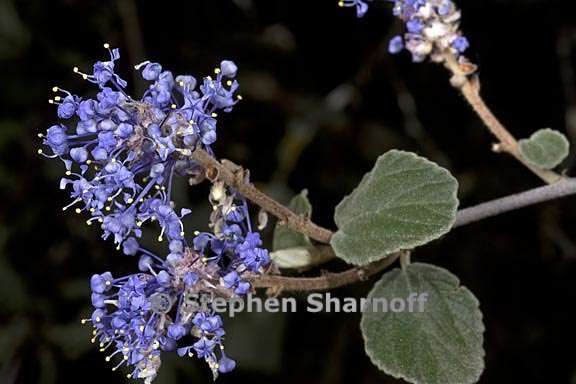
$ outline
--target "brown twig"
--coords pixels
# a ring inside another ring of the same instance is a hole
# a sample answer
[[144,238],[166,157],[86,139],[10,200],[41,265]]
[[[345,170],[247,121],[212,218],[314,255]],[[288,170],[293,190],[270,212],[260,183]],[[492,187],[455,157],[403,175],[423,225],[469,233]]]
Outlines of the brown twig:
[[525,160],[520,151],[518,142],[515,138],[497,118],[492,112],[486,104],[480,94],[480,87],[479,80],[477,76],[470,78],[468,74],[461,66],[452,54],[445,54],[445,65],[451,71],[453,76],[451,80],[452,84],[459,89],[466,100],[491,132],[500,142],[492,148],[497,152],[505,152],[511,155],[535,174],[547,183],[552,184],[562,179],[562,176],[552,171],[532,166]]
[[314,223],[306,216],[297,214],[273,199],[258,189],[249,181],[248,172],[241,167],[225,160],[221,162],[216,159],[203,149],[197,148],[189,154],[191,158],[205,167],[207,176],[213,180],[217,179],[234,188],[246,198],[262,208],[279,219],[282,224],[315,240],[322,243],[329,244],[333,232]]
[[251,282],[254,288],[273,288],[278,290],[293,291],[309,291],[328,290],[333,289],[368,279],[372,276],[382,271],[396,261],[403,252],[399,252],[390,255],[383,259],[361,267],[354,267],[339,273],[327,272],[318,277],[292,277],[269,275],[258,276],[251,279]]

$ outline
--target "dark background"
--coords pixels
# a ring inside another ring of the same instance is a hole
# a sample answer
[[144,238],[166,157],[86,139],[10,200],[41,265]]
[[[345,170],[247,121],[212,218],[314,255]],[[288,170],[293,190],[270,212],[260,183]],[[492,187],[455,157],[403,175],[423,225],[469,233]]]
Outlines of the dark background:
[[[83,218],[61,210],[69,198],[57,187],[62,165],[37,156],[38,134],[55,122],[55,108],[47,103],[55,84],[82,94],[91,89],[71,72],[74,65],[87,70],[95,60],[106,58],[103,41],[122,48],[121,72],[132,81],[131,66],[148,58],[178,73],[209,74],[223,57],[236,60],[244,101],[220,120],[217,153],[251,169],[252,180],[282,200],[303,188],[309,188],[316,222],[332,227],[332,209],[372,165],[377,156],[393,148],[415,151],[450,169],[461,183],[460,197],[463,207],[540,185],[540,181],[512,159],[490,152],[492,138],[456,91],[449,86],[446,71],[433,64],[412,64],[406,54],[391,58],[385,51],[388,37],[400,29],[386,2],[377,2],[362,21],[355,18],[354,11],[337,8],[337,0],[308,1],[304,0],[82,1],[0,0],[0,383],[125,383],[89,342],[91,330],[78,321],[90,313],[88,281],[90,274],[110,270],[116,275],[134,272],[135,260],[120,255],[109,242],[101,241],[97,229],[85,227]],[[414,259],[440,265],[455,273],[479,298],[485,317],[486,370],[481,383],[576,383],[576,311],[576,234],[574,198],[567,198],[464,227],[415,252]],[[479,64],[485,99],[516,137],[526,137],[539,128],[551,127],[565,132],[574,143],[576,139],[576,19],[569,0],[462,0],[463,29],[472,42],[471,58]],[[239,362],[238,370],[220,379],[222,383],[399,383],[377,370],[364,354],[357,315],[300,313],[287,315],[253,315],[227,321],[229,351]],[[203,361],[167,357],[157,383],[209,382],[209,372]],[[189,204],[195,212],[189,226],[206,225],[206,187],[189,190],[179,187],[180,202]],[[371,282],[337,290],[338,295],[365,295]],[[562,167],[571,174],[574,155]],[[139,90],[144,84],[131,82],[130,89]],[[328,267],[335,270],[344,267],[337,263]]]

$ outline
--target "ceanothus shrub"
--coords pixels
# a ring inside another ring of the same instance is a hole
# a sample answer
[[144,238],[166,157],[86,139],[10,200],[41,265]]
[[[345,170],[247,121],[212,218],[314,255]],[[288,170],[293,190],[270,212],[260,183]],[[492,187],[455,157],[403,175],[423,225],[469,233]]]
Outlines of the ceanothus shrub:
[[[240,100],[236,63],[224,59],[211,76],[175,75],[158,63],[145,61],[134,67],[150,85],[138,98],[126,93],[127,82],[114,70],[121,53],[105,44],[110,59],[96,62],[90,72],[74,71],[97,89],[96,97],[81,97],[59,87],[53,88],[58,121],[42,134],[43,148],[38,152],[47,158],[62,160],[66,172],[59,185],[70,194],[71,203],[63,208],[87,216],[86,224],[100,227],[103,240],[111,240],[120,252],[134,258],[134,274],[116,277],[110,265],[90,278],[92,315],[81,322],[93,325],[93,341],[116,369],[123,369],[129,377],[150,382],[157,376],[164,352],[204,359],[214,376],[234,370],[236,363],[223,349],[226,336],[222,316],[197,305],[191,297],[238,298],[261,288],[273,288],[273,292],[328,290],[378,275],[399,258],[401,268],[385,271],[368,295],[369,299],[403,297],[413,292],[429,292],[427,310],[421,313],[379,313],[365,310],[360,326],[370,360],[385,373],[415,383],[473,383],[479,379],[484,367],[483,322],[477,299],[448,271],[426,263],[410,263],[410,251],[442,236],[459,226],[521,207],[576,192],[576,182],[554,172],[568,154],[569,143],[561,133],[549,129],[538,131],[529,138],[517,141],[491,112],[480,96],[477,66],[464,56],[470,44],[460,29],[460,11],[452,0],[387,0],[406,30],[389,41],[389,53],[409,52],[414,62],[430,61],[444,65],[451,75],[451,84],[459,90],[498,141],[493,148],[509,154],[550,185],[458,211],[457,180],[445,169],[413,153],[395,150],[382,154],[354,190],[335,207],[335,232],[312,223],[312,208],[305,192],[295,197],[287,208],[252,186],[248,172],[228,161],[219,162],[212,148],[218,137],[218,114],[231,112]],[[195,213],[172,199],[175,178],[187,178],[191,187],[207,179],[211,184],[208,202],[212,208],[208,233],[185,228],[182,217]],[[349,270],[315,278],[278,276],[278,269],[316,266],[336,257],[351,265]],[[250,218],[249,201],[278,219],[270,254],[257,231],[265,226],[267,216],[261,213],[257,229]],[[166,245],[163,254],[157,255],[141,245],[144,225],[156,229],[156,239]],[[367,0],[340,0],[339,6],[354,7],[360,18],[369,10]]]

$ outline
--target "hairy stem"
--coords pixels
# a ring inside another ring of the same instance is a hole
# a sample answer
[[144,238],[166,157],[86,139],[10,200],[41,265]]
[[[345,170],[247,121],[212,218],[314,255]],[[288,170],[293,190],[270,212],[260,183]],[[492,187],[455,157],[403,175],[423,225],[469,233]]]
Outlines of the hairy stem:
[[484,203],[468,208],[459,211],[457,217],[454,227],[457,227],[465,225],[517,209],[547,201],[566,196],[571,195],[576,193],[576,179],[565,179],[559,182],[549,185],[537,188]]
[[446,54],[445,59],[446,67],[453,73],[452,84],[459,89],[464,97],[489,130],[500,142],[492,148],[497,152],[505,152],[511,155],[526,167],[548,184],[554,183],[562,179],[562,176],[552,171],[547,170],[530,165],[523,157],[520,151],[518,143],[516,139],[497,118],[486,104],[480,94],[480,86],[478,77],[469,78],[455,58],[452,54]]
[[307,277],[303,278],[297,277],[290,277],[275,275],[265,275],[253,278],[251,282],[254,288],[271,288],[280,291],[309,291],[330,290],[354,283],[367,280],[372,276],[382,271],[386,268],[394,263],[400,256],[403,252],[398,252],[388,256],[383,259],[361,267],[354,267],[344,271],[335,273],[331,272],[326,272],[322,275],[318,277]]
[[303,215],[299,215],[270,197],[255,187],[249,180],[248,172],[241,167],[229,161],[224,160],[220,162],[203,149],[197,147],[189,156],[202,165],[206,170],[206,176],[213,180],[220,180],[237,190],[246,198],[279,219],[282,224],[315,240],[322,243],[329,244],[333,232],[314,223],[307,217]]

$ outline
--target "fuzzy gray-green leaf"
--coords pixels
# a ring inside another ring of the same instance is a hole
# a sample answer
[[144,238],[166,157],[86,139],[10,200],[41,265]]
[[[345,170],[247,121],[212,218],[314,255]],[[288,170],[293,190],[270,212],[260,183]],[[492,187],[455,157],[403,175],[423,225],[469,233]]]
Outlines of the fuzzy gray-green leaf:
[[557,166],[568,156],[569,150],[569,143],[566,137],[560,132],[550,129],[541,129],[536,132],[528,139],[523,139],[519,141],[519,147],[522,155],[531,165],[546,169],[551,169]]
[[[468,289],[459,285],[458,278],[444,269],[426,264],[417,263],[406,266],[405,270],[396,269],[386,273],[370,292],[368,299],[384,298],[388,303],[395,298],[404,299],[405,309],[409,308],[408,296],[412,293],[429,295],[421,307],[415,300],[412,313],[407,310],[402,312],[382,311],[381,306],[367,305],[364,309],[361,325],[366,351],[372,362],[380,369],[390,375],[417,384],[444,384],[448,383],[469,384],[477,382],[484,368],[483,332],[484,327],[478,301]],[[376,311],[370,308],[381,309]]]
[[374,168],[365,176],[353,192],[342,200],[335,210],[335,221],[339,229],[330,240],[337,256],[352,264],[363,265],[382,258],[391,253],[404,249],[410,249],[434,240],[449,231],[454,222],[458,204],[457,193],[458,182],[448,171],[432,162],[409,152],[393,150],[379,157]]

